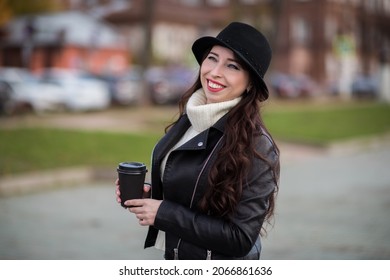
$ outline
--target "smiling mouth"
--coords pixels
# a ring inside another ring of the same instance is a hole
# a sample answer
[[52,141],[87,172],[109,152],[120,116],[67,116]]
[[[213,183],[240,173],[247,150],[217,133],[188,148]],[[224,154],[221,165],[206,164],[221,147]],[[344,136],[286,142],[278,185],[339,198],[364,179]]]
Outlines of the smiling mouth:
[[207,80],[207,82],[208,88],[212,91],[217,91],[221,90],[225,88],[226,87],[222,85],[211,81],[212,80]]

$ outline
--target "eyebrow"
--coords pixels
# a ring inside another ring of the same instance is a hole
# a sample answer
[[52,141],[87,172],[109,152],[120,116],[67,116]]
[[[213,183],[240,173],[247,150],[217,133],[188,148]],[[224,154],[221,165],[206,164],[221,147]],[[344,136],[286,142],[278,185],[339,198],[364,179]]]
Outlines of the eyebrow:
[[[236,59],[232,58],[229,58],[227,59],[238,64],[240,64]],[[212,54],[219,57],[219,54],[218,54],[214,52],[210,51],[209,54]]]

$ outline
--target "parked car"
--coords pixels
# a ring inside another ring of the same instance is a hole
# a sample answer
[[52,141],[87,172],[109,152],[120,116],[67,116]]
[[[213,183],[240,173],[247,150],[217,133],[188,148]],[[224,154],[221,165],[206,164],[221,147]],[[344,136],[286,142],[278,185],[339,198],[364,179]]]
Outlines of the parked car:
[[375,76],[369,75],[365,75],[361,74],[356,77],[355,78],[352,84],[352,95],[357,98],[376,98],[378,95],[379,87],[379,83]]
[[59,87],[50,84],[39,80],[31,74],[28,70],[19,68],[8,67],[4,68],[0,68],[0,80],[2,84],[2,91],[6,91],[6,93],[1,93],[6,100],[2,101],[2,109],[5,114],[13,114],[27,110],[31,110],[37,113],[40,113],[48,111],[55,111],[62,107],[62,99],[61,95],[62,91]]
[[10,85],[5,81],[0,80],[0,114],[2,115],[9,114],[9,109],[12,108],[12,102],[13,104],[12,97],[12,89]]
[[162,105],[173,104],[177,103],[186,90],[190,87],[192,83],[195,76],[193,72],[186,68],[182,67],[155,67],[147,70],[147,79],[150,90],[152,100],[155,104]]
[[106,83],[83,72],[64,69],[52,68],[54,69],[46,69],[40,76],[40,80],[62,88],[62,101],[66,109],[72,111],[78,111],[101,110],[108,108],[111,102],[110,94],[108,86]]
[[316,84],[308,76],[304,75],[290,75],[283,73],[274,73],[271,77],[271,86],[276,96],[282,98],[292,98],[305,97],[309,97],[315,94],[316,90]]
[[135,104],[141,101],[143,92],[141,74],[139,70],[135,69],[130,69],[128,72],[118,78],[114,94],[114,101],[118,104],[122,105]]
[[140,100],[143,94],[142,87],[141,74],[137,68],[130,68],[126,73],[116,74],[111,74],[91,75],[91,77],[96,78],[106,83],[109,89],[111,101],[112,105],[126,105],[137,104]]

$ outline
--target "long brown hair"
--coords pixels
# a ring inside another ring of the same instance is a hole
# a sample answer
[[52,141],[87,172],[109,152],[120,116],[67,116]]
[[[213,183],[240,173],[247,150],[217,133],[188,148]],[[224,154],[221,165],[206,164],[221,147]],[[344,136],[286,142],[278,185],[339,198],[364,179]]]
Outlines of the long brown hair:
[[[211,168],[208,178],[209,187],[204,196],[199,203],[199,208],[204,211],[213,215],[229,218],[235,210],[240,200],[244,184],[254,158],[259,158],[265,161],[269,166],[274,175],[274,179],[276,187],[274,192],[269,198],[265,219],[268,223],[274,215],[275,197],[278,191],[279,173],[279,162],[275,165],[267,160],[264,155],[260,154],[256,151],[254,139],[263,130],[272,138],[265,126],[260,113],[260,104],[264,99],[264,89],[252,73],[246,68],[244,63],[240,63],[250,74],[251,84],[251,88],[243,93],[241,101],[233,108],[229,111],[225,127],[224,140],[216,160]],[[200,80],[200,71],[197,79],[193,85],[182,97],[179,103],[180,116],[185,112],[185,107],[189,99],[194,92],[202,87]],[[279,155],[279,150],[273,139],[275,150]]]

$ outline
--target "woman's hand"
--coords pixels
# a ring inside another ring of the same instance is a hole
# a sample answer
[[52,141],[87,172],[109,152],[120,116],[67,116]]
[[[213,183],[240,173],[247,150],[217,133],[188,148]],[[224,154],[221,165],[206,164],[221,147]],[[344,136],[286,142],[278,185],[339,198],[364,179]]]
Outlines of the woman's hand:
[[127,200],[124,204],[127,206],[129,206],[128,210],[132,213],[134,213],[139,220],[139,224],[143,226],[155,225],[154,224],[155,218],[159,207],[162,202],[162,200],[149,199],[144,198],[146,199],[137,199]]
[[[143,191],[143,199],[134,199],[125,201],[125,205],[129,207],[128,210],[132,213],[134,213],[139,220],[140,225],[146,226],[149,225],[153,225],[157,211],[162,201],[152,199],[148,199],[151,197],[151,186],[148,184],[144,184]],[[116,201],[120,204],[121,202],[119,184],[119,179],[116,179],[115,183],[116,187]]]
[[116,179],[115,183],[116,187],[116,201],[119,203],[121,203],[120,193],[119,186],[119,179]]
[[[152,187],[148,184],[144,184],[143,191],[143,198],[150,198],[151,196],[151,192],[150,194],[151,188]],[[121,201],[120,194],[119,183],[119,179],[116,179],[115,183],[116,187],[116,200],[120,205]]]

